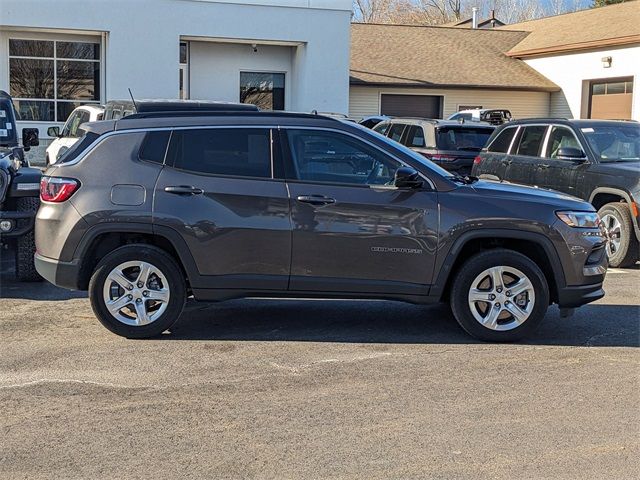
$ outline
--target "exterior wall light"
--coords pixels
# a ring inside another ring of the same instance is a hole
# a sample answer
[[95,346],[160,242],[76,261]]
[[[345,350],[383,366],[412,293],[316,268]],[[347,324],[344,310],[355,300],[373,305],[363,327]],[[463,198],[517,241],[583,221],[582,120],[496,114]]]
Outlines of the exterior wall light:
[[607,57],[602,57],[601,60],[603,68],[610,68],[612,63],[612,57],[610,56],[605,56]]

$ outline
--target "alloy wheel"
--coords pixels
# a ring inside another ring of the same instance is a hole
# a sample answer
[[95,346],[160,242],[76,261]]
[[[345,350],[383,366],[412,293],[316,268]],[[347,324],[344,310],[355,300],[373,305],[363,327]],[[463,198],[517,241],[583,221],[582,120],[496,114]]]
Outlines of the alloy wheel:
[[497,331],[506,331],[514,329],[523,324],[530,316],[535,305],[535,293],[533,285],[529,278],[521,271],[515,268],[506,266],[495,266],[485,270],[476,277],[472,283],[468,296],[468,304],[474,318],[486,328]]
[[131,326],[144,326],[152,323],[162,316],[169,304],[170,292],[168,281],[160,269],[149,263],[142,261],[129,261],[119,265],[110,272],[105,281],[103,289],[103,299],[106,307],[112,316],[121,323]]
[[608,232],[609,242],[607,242],[607,252],[610,257],[614,256],[620,249],[621,241],[621,223],[615,215],[609,214],[604,214],[601,219],[604,225]]

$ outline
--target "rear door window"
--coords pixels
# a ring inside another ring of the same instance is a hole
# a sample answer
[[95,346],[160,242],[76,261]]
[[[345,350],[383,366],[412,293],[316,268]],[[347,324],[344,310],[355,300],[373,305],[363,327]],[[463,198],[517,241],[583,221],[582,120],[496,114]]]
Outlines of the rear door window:
[[392,124],[388,134],[388,137],[395,141],[400,142],[404,130],[406,125],[404,124]]
[[519,140],[518,146],[515,152],[517,155],[538,157],[540,154],[547,126],[525,126]]
[[247,177],[271,178],[272,174],[271,165],[271,137],[269,129],[249,128],[215,128],[207,129],[177,130],[173,132],[170,143],[168,155],[168,163],[172,164],[175,168],[204,174]]
[[517,127],[509,127],[501,131],[491,143],[486,150],[490,152],[501,153],[507,153],[510,145],[512,141],[517,130]]
[[406,145],[411,148],[421,148],[425,147],[425,140],[424,129],[420,126],[413,125],[409,129],[406,138],[407,138]]
[[494,130],[490,128],[480,128],[470,127],[454,126],[452,127],[444,127],[436,129],[436,147],[441,150],[476,151],[480,151]]

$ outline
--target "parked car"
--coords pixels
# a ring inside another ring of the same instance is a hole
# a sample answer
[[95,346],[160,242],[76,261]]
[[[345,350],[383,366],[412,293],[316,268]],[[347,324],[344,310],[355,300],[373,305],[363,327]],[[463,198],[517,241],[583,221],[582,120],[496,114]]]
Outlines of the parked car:
[[506,109],[473,109],[469,110],[463,110],[455,113],[448,117],[448,120],[453,120],[461,122],[486,122],[495,125],[501,125],[512,120],[512,116],[510,111]]
[[362,118],[358,123],[363,126],[367,128],[372,128],[384,121],[392,119],[391,117],[383,115],[376,115],[374,116],[370,116]]
[[605,240],[596,212],[590,204],[555,192],[454,176],[417,153],[361,126],[318,115],[260,112],[191,116],[164,113],[132,115],[119,120],[84,124],[87,136],[46,172],[41,183],[42,205],[36,218],[37,270],[49,281],[64,288],[88,290],[93,310],[105,327],[119,335],[138,338],[158,335],[178,321],[188,295],[205,302],[250,296],[391,299],[417,303],[449,301],[458,322],[469,333],[484,340],[509,341],[529,335],[542,320],[550,303],[556,302],[564,312],[602,297],[606,269]]
[[58,126],[49,127],[47,131],[48,136],[55,138],[46,150],[45,158],[47,166],[56,163],[59,157],[75,143],[81,135],[79,128],[83,123],[97,121],[103,118],[104,107],[97,105],[84,105],[74,109],[63,126],[62,132]]
[[608,230],[610,238],[608,246],[609,262],[613,267],[627,267],[636,263],[640,256],[639,202],[640,198],[640,124],[632,122],[590,120],[532,119],[512,122],[497,129],[485,148],[474,162],[473,175],[493,175],[496,179],[557,190],[585,200],[595,207]]
[[30,167],[23,154],[33,146],[38,146],[38,128],[22,128],[22,146],[19,142],[16,124],[16,115],[11,97],[5,92],[0,90],[0,250],[6,245],[11,245],[15,253],[15,267],[16,277],[22,281],[31,281],[41,279],[35,270],[34,261],[35,246],[33,229],[35,216],[39,205],[40,170]]
[[414,150],[433,162],[450,171],[463,175],[470,174],[474,159],[496,128],[490,125],[474,124],[467,124],[450,121],[397,118],[382,122],[372,129]]

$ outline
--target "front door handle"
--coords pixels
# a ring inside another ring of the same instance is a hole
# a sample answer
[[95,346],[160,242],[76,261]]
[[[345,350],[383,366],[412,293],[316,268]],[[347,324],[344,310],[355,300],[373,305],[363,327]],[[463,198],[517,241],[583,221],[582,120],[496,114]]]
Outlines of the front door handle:
[[297,197],[297,201],[304,203],[308,203],[309,204],[318,206],[337,203],[335,199],[329,197],[318,195],[302,195]]
[[513,162],[510,160],[504,160],[500,162],[503,164],[501,165],[508,166]]
[[550,164],[539,164],[539,168],[542,169],[548,169],[550,166]]
[[180,186],[168,186],[164,188],[164,191],[168,193],[180,195],[199,195],[204,193],[203,189],[192,186],[186,186],[182,185]]

